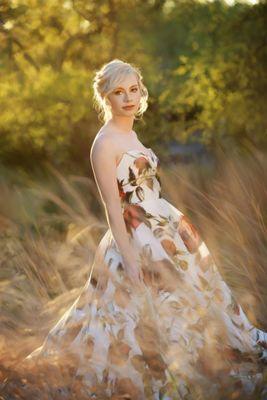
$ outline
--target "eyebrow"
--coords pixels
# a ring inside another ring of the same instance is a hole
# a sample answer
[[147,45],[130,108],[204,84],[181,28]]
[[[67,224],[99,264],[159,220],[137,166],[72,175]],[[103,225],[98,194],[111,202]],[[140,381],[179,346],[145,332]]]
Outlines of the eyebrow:
[[[122,87],[116,87],[115,90],[120,89],[125,89]],[[129,87],[131,88],[135,86],[139,86],[136,84],[133,85]]]

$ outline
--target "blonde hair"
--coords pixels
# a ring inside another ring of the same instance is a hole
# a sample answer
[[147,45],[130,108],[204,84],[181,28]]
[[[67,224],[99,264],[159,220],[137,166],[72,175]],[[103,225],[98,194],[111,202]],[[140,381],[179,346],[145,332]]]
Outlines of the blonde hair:
[[99,113],[99,119],[105,122],[109,120],[112,116],[111,108],[110,103],[107,97],[112,91],[123,79],[127,74],[131,73],[135,73],[137,78],[138,83],[141,94],[140,104],[138,110],[135,114],[135,119],[141,118],[143,114],[146,110],[148,106],[147,102],[148,96],[148,91],[142,81],[143,78],[141,72],[138,67],[118,59],[115,59],[103,65],[95,74],[93,81],[94,103],[95,108]]

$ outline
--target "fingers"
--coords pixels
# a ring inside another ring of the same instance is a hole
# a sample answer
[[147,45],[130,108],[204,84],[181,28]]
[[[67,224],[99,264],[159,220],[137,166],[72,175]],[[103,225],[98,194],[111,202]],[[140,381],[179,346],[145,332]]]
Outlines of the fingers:
[[133,276],[132,275],[131,279],[133,283],[133,284],[137,285],[141,285],[142,281],[142,277],[138,274]]
[[132,269],[128,271],[128,277],[129,277],[132,284],[137,285],[141,287],[144,279],[143,271],[140,269]]

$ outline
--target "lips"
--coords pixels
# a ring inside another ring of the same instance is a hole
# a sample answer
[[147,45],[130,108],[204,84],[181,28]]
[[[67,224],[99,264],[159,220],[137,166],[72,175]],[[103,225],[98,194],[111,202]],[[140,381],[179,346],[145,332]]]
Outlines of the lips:
[[134,108],[134,105],[130,105],[132,106],[125,106],[121,108],[126,109],[128,109],[126,110]]

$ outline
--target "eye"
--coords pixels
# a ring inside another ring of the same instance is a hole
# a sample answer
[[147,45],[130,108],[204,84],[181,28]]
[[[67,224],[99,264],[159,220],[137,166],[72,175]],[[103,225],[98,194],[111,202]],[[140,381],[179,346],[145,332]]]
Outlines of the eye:
[[[122,91],[120,90],[116,91],[113,93],[116,94],[116,95],[122,93]],[[131,90],[136,92],[138,89],[137,87],[136,87]]]

